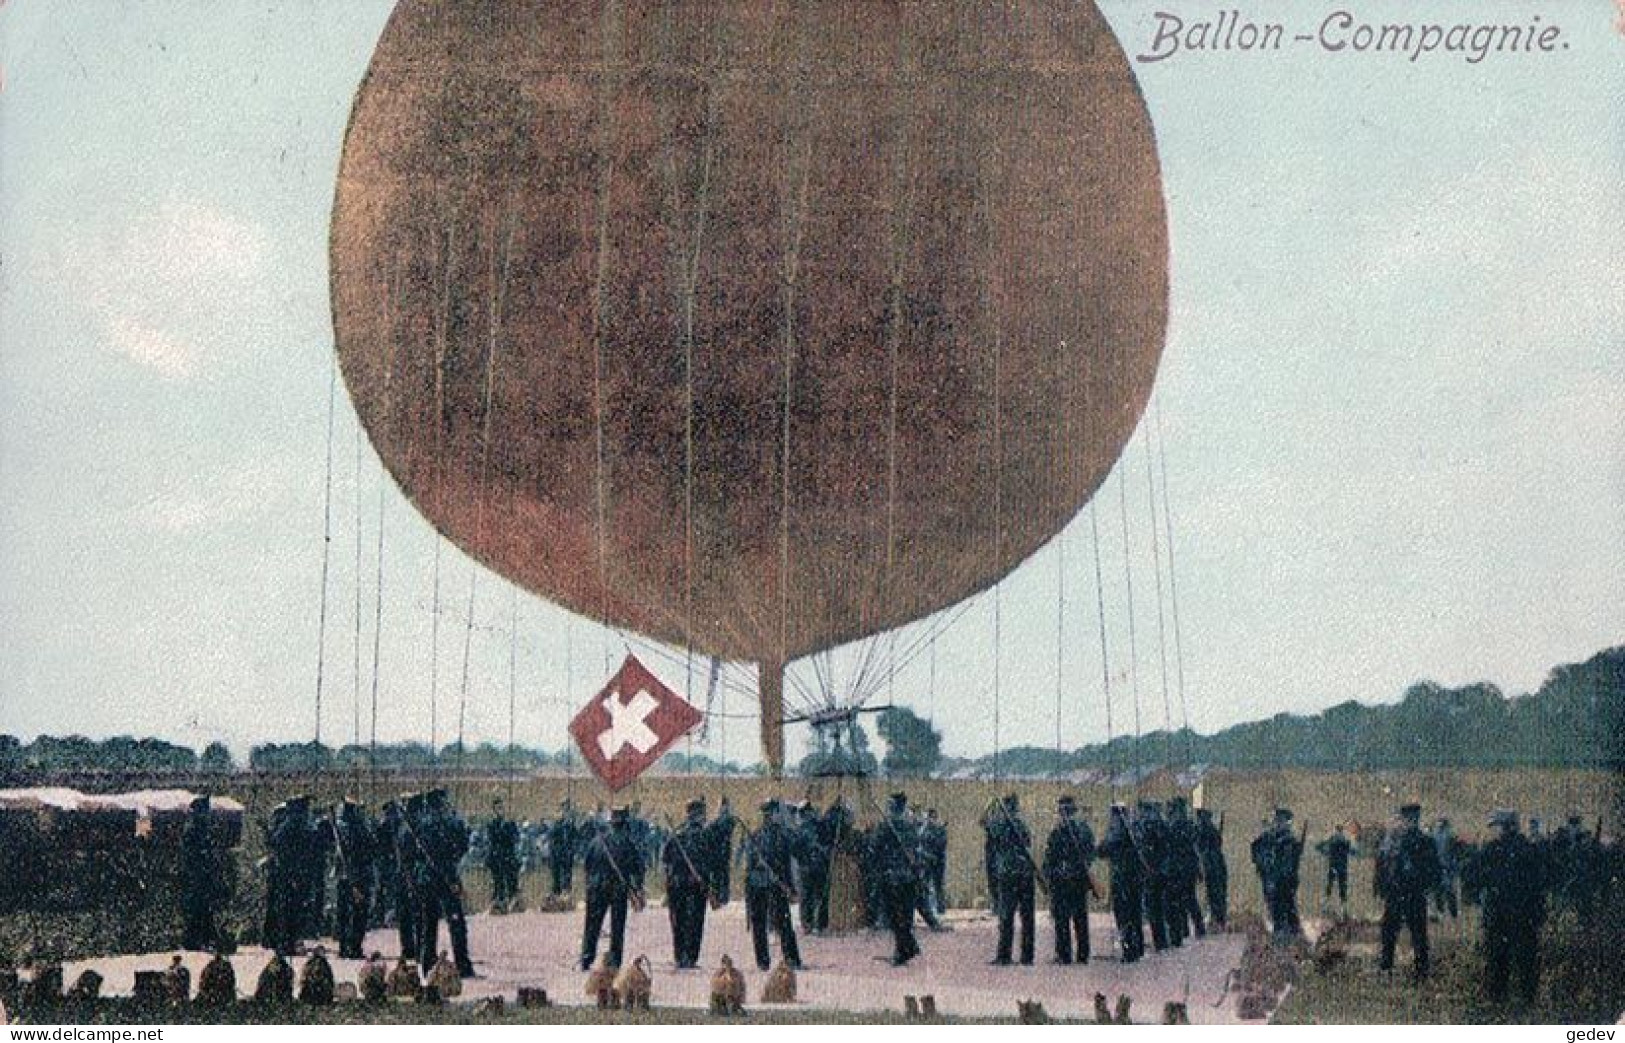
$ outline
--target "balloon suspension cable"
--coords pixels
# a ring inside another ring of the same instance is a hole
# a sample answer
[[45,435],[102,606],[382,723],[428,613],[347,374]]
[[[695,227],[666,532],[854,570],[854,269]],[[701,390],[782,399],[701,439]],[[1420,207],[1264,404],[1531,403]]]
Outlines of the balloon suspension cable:
[[1140,795],[1142,762],[1140,747],[1142,732],[1140,704],[1134,598],[1130,548],[1130,531],[1128,509],[1126,470],[1119,470],[1120,507],[1123,542],[1124,575],[1127,598],[1127,613],[1129,650],[1129,666],[1128,670],[1133,707],[1134,730],[1132,778],[1136,800]]
[[510,631],[508,671],[509,690],[508,709],[508,758],[507,799],[512,800],[517,768],[516,724],[517,694],[517,679],[518,587],[513,585],[510,589]]
[[1149,426],[1143,426],[1146,476],[1157,611],[1157,642],[1159,657],[1160,677],[1164,714],[1164,769],[1172,776],[1174,756],[1173,747],[1174,735],[1166,644],[1160,539],[1154,469],[1154,453]]
[[375,789],[377,780],[377,744],[381,646],[381,626],[383,595],[384,557],[384,514],[387,480],[381,461],[378,479],[375,601],[371,679],[370,722],[368,755],[369,769],[369,791]]
[[1095,588],[1097,599],[1097,617],[1101,655],[1103,701],[1105,709],[1107,770],[1110,799],[1115,804],[1117,773],[1113,728],[1113,707],[1108,639],[1104,602],[1104,589],[1097,508],[1093,498],[1089,504],[1090,512]]
[[333,457],[337,378],[337,358],[336,353],[331,360],[326,433],[326,457],[324,482],[322,559],[321,564],[314,720],[314,744],[321,745],[322,706],[324,686],[326,639],[329,593],[329,581],[332,535]]
[[352,739],[352,745],[359,747],[361,739],[360,706],[363,676],[361,655],[363,626],[362,599],[363,574],[362,569],[363,545],[362,455],[363,447],[363,434],[359,421],[355,430],[354,463],[355,534],[353,579],[354,583],[354,598],[353,615],[354,623],[353,644]]
[[1158,395],[1153,402],[1162,488],[1162,502],[1167,553],[1167,572],[1170,607],[1174,636],[1177,690],[1186,744],[1186,759],[1188,764],[1194,762],[1194,734],[1191,729],[1186,695],[1175,569],[1173,526],[1171,515],[1171,497],[1167,471],[1166,440],[1163,432],[1161,399]]

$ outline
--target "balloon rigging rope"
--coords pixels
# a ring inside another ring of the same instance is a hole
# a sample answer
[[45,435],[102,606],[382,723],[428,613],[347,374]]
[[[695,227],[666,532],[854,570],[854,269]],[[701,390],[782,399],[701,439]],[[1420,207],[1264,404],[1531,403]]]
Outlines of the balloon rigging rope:
[[1097,617],[1101,654],[1102,676],[1105,711],[1108,784],[1111,799],[1115,804],[1116,776],[1115,748],[1113,744],[1113,711],[1108,640],[1105,614],[1098,514],[1095,500],[1090,500],[1090,525],[1091,529],[1095,587],[1097,598]]
[[[451,309],[453,279],[456,263],[456,221],[454,213],[446,219],[443,273],[440,306],[435,325],[434,444],[434,464],[437,480],[442,466],[442,447],[445,422],[444,397],[445,361]],[[439,641],[444,537],[436,529],[432,573],[429,709],[429,728],[431,760],[438,775],[438,691]]]
[[1159,655],[1161,688],[1164,711],[1164,768],[1171,772],[1173,764],[1173,727],[1169,683],[1163,591],[1163,578],[1154,469],[1155,460],[1150,429],[1147,424],[1144,429],[1145,469],[1147,486],[1157,610],[1157,642]]
[[352,744],[359,746],[361,737],[360,714],[362,678],[361,655],[362,633],[363,629],[362,596],[363,512],[361,471],[363,434],[359,421],[355,430],[354,449],[355,535],[353,576],[354,580],[353,686],[352,697]]
[[1166,459],[1166,442],[1163,432],[1160,395],[1153,403],[1163,495],[1164,532],[1167,543],[1167,572],[1170,606],[1174,637],[1177,688],[1183,727],[1185,732],[1187,764],[1194,760],[1194,737],[1191,731],[1185,688],[1181,633],[1175,576],[1174,540]]
[[326,634],[329,596],[329,578],[332,536],[332,502],[334,427],[336,407],[337,359],[335,354],[331,360],[326,436],[326,459],[324,485],[323,538],[318,633],[318,650],[316,670],[314,742],[319,745],[321,741],[322,707],[325,667]]
[[1141,722],[1134,602],[1130,548],[1130,531],[1128,515],[1126,470],[1119,470],[1120,506],[1123,538],[1124,572],[1127,597],[1127,612],[1129,647],[1129,674],[1134,714],[1133,781],[1136,797],[1139,793],[1141,760],[1140,745],[1142,731]]
[[[594,313],[592,330],[595,458],[595,503],[598,580],[600,595],[600,619],[608,619],[608,562],[607,493],[603,379],[606,297],[609,263],[609,218],[611,190],[616,169],[614,108],[613,100],[618,89],[622,57],[621,42],[614,20],[620,6],[612,0],[605,5],[600,27],[607,67],[611,74],[605,77],[600,105],[599,178],[596,195],[596,268],[593,296]],[[604,667],[608,669],[609,652],[606,645]]]

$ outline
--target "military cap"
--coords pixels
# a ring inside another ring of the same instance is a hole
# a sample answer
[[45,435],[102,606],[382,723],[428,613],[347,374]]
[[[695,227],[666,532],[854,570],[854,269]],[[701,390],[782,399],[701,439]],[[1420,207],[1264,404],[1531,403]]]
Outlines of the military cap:
[[706,801],[702,798],[695,798],[688,801],[686,805],[686,813],[690,815],[699,814],[703,814],[706,809]]
[[907,801],[907,795],[903,792],[895,792],[890,795],[889,800],[893,807],[902,807],[906,805]]
[[1293,813],[1290,808],[1279,807],[1274,809],[1274,819],[1278,822],[1284,822],[1293,820]]
[[301,794],[290,798],[286,803],[289,810],[308,810],[311,803],[311,797],[306,794]]
[[781,806],[780,801],[776,798],[768,798],[759,805],[759,810],[766,812],[770,812],[777,811]]
[[1203,808],[1198,808],[1195,812],[1197,818],[1205,820],[1211,819],[1213,814],[1211,809]]
[[1002,799],[1004,806],[1012,810],[1018,809],[1019,805],[1019,799],[1016,794],[1012,793],[1004,796]]
[[406,797],[405,804],[406,812],[411,813],[420,812],[425,805],[427,799],[427,795],[423,793],[413,793]]
[[200,795],[193,798],[189,805],[190,810],[196,812],[208,811],[210,808],[210,797],[207,795]]
[[444,787],[436,787],[428,791],[425,796],[428,801],[435,803],[441,803],[449,800],[449,793]]
[[1399,814],[1403,817],[1411,819],[1419,819],[1421,811],[1421,805],[1418,803],[1408,803],[1399,807]]
[[1583,821],[1582,816],[1576,814],[1570,814],[1567,819],[1567,824],[1571,826],[1581,826]]
[[630,817],[630,809],[625,805],[616,805],[610,810],[611,822],[622,823],[629,821]]
[[1076,809],[1076,801],[1074,797],[1070,795],[1063,795],[1057,800],[1058,807],[1062,809]]
[[1180,796],[1174,796],[1169,799],[1167,803],[1170,810],[1178,808],[1182,809],[1187,806],[1187,802],[1185,798]]
[[1495,809],[1489,814],[1488,824],[1492,826],[1508,825],[1516,827],[1518,818],[1517,811],[1510,809]]

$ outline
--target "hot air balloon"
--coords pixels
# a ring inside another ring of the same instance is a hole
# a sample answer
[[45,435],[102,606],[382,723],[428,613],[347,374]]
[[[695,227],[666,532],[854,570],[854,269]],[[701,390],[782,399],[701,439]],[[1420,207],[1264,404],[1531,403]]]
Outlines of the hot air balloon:
[[341,373],[381,461],[424,518],[468,554],[516,584],[603,623],[724,659],[760,664],[764,756],[776,772],[782,764],[783,666],[797,658],[913,622],[991,586],[1056,534],[1103,482],[1146,407],[1164,338],[1168,239],[1153,127],[1125,56],[1091,0],[584,1],[542,4],[491,0],[403,0],[391,15],[355,101],[339,171],[331,234],[331,296]]

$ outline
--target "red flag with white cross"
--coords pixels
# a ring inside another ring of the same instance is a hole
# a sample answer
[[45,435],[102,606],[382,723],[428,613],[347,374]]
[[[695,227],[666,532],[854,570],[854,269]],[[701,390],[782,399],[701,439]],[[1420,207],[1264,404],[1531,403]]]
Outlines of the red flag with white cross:
[[619,670],[574,718],[568,729],[589,766],[604,784],[615,792],[635,780],[702,719],[702,714],[648,671],[637,658],[629,653]]

